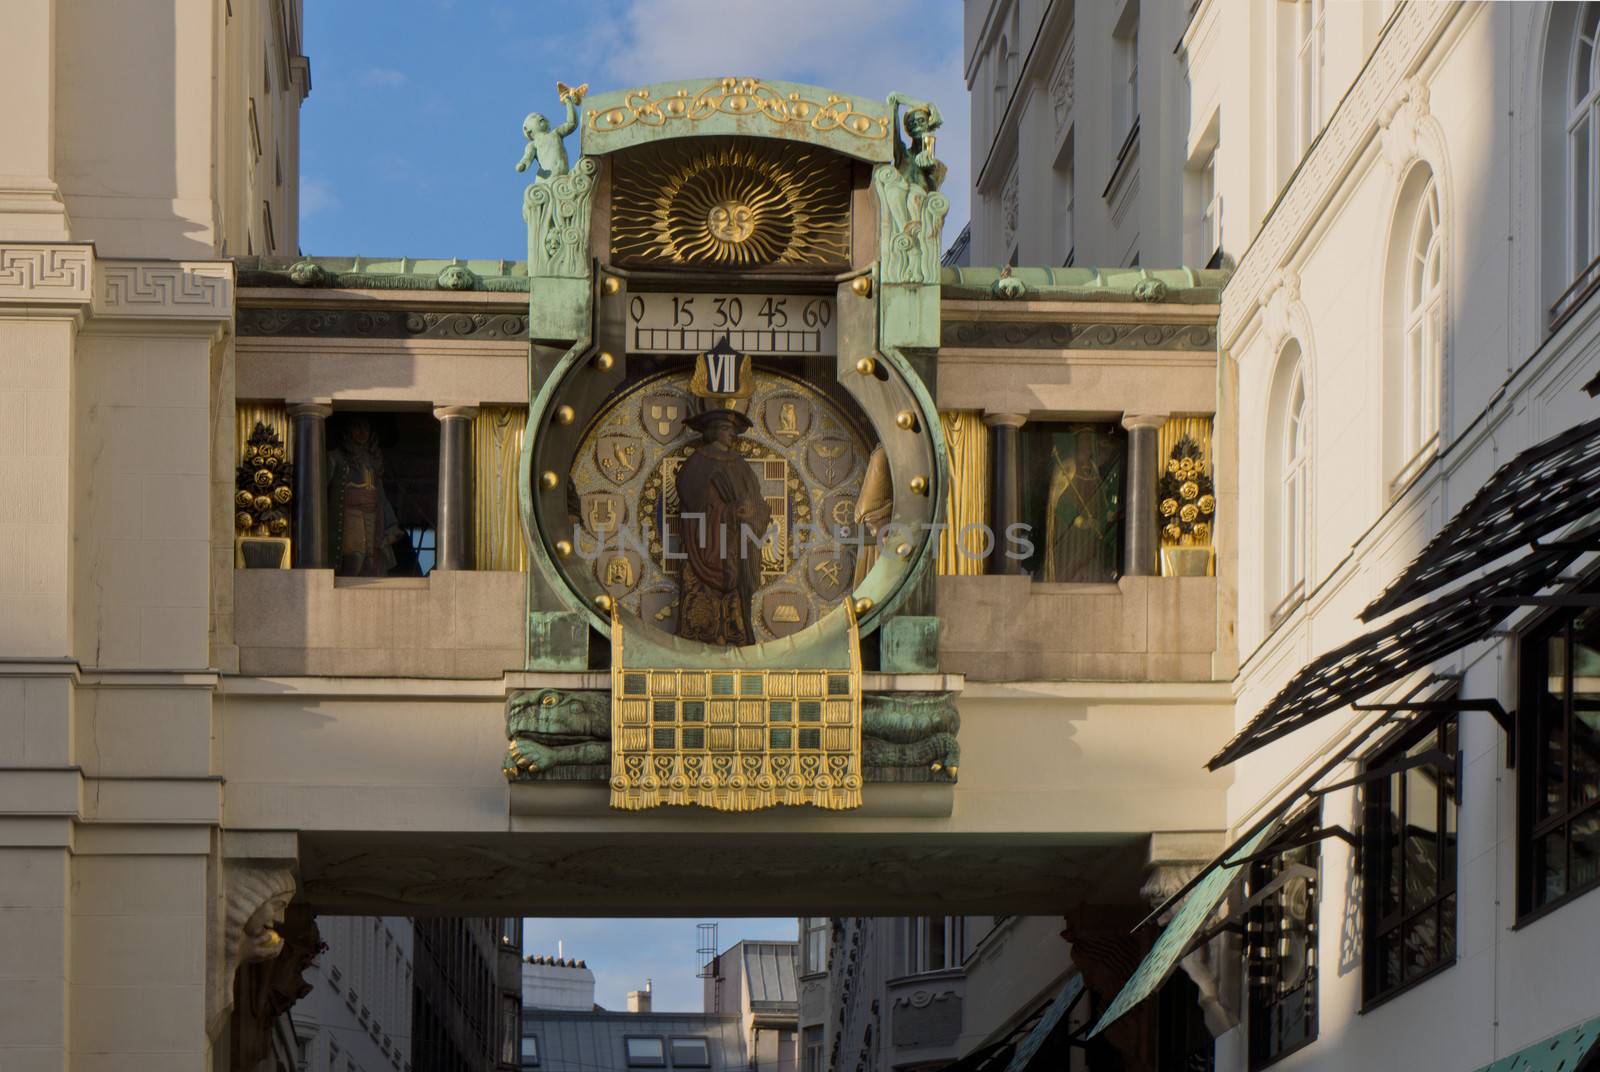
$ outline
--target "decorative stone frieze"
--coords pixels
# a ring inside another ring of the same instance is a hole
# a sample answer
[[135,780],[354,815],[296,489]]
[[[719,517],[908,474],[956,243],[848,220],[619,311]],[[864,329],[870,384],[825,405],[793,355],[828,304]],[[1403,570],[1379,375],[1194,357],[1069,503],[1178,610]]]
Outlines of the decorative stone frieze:
[[94,256],[92,247],[85,245],[0,245],[0,302],[55,303],[86,303],[89,299]]
[[224,320],[233,314],[233,265],[229,262],[152,262],[107,260],[100,263],[94,287],[93,314],[98,317],[203,320]]
[[344,309],[334,310],[245,307],[238,311],[236,331],[239,336],[257,336],[386,339],[406,339],[410,338],[480,340],[526,339],[529,320],[525,312],[485,313]]
[[1075,322],[947,321],[943,324],[941,345],[948,348],[1141,350],[1215,351],[1216,333],[1213,324],[1181,324]]

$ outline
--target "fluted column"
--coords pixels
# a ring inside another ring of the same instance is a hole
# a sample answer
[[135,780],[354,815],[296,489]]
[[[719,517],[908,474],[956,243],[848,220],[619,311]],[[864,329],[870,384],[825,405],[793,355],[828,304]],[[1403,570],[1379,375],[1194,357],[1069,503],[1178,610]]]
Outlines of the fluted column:
[[1127,415],[1121,422],[1129,434],[1126,474],[1125,513],[1124,574],[1131,576],[1150,576],[1158,574],[1159,528],[1157,513],[1158,449],[1158,432],[1167,419],[1164,415]]
[[984,413],[983,420],[991,434],[991,514],[993,530],[993,548],[985,571],[992,574],[1018,574],[1023,572],[1022,562],[1005,554],[1007,547],[1007,533],[1012,525],[1022,523],[1022,491],[1020,445],[1020,430],[1026,419],[1026,415],[1011,413]]
[[331,403],[321,400],[289,402],[287,409],[291,422],[294,447],[294,465],[293,484],[295,506],[292,533],[292,564],[297,569],[330,569],[327,529],[327,481],[326,420],[332,411]]
[[473,550],[471,524],[472,492],[471,422],[477,407],[461,405],[442,405],[434,408],[433,412],[440,425],[440,469],[439,474],[435,569],[462,570],[473,568]]

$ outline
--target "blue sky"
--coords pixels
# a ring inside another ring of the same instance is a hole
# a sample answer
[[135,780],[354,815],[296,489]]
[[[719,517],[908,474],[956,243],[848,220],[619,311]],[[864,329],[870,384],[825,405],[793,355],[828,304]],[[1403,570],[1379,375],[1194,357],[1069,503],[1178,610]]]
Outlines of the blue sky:
[[305,49],[311,60],[313,89],[302,110],[301,248],[306,254],[523,259],[526,248],[519,198],[528,177],[513,170],[525,144],[519,124],[529,110],[559,113],[553,83],[589,83],[593,92],[662,80],[732,74],[811,83],[881,99],[894,89],[935,101],[946,118],[938,153],[952,168],[944,188],[953,202],[944,233],[948,244],[968,219],[968,101],[961,73],[961,4],[956,0],[808,0],[784,3],[695,0],[624,0],[603,4],[558,4],[511,0],[306,0]]
[[643,988],[647,979],[653,980],[653,1008],[658,1011],[702,1011],[702,983],[697,977],[698,922],[717,922],[719,952],[744,939],[793,940],[797,937],[797,919],[792,917],[761,919],[525,919],[524,948],[529,953],[556,956],[558,941],[564,942],[564,956],[585,961],[596,977],[596,1002],[609,1009],[626,1009],[626,992]]
[[[765,3],[699,0],[648,0],[562,5],[514,0],[306,0],[305,50],[311,59],[313,90],[302,109],[301,249],[308,254],[522,259],[527,248],[519,204],[527,177],[513,170],[525,144],[519,124],[529,110],[559,113],[554,82],[589,83],[593,92],[670,79],[738,74],[809,83],[880,99],[895,89],[937,102],[946,119],[938,150],[951,169],[944,189],[953,202],[944,233],[953,240],[968,216],[968,101],[961,73],[961,4],[956,0],[812,0]],[[684,919],[529,919],[524,933],[527,952],[554,955],[558,941],[595,971],[599,1004],[623,1009],[626,992],[654,979],[656,1009],[700,1009],[695,919]],[[794,917],[719,921],[722,948],[744,938],[795,938]]]

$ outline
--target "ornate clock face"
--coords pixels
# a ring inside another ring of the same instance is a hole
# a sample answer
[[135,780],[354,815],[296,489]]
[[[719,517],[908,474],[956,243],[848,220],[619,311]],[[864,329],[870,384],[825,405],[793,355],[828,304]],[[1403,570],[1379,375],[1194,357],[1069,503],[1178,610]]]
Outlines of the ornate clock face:
[[[835,401],[800,379],[757,368],[748,405],[740,407],[752,423],[732,445],[754,471],[772,518],[761,546],[759,583],[749,615],[757,642],[785,637],[818,620],[852,589],[854,547],[839,534],[852,528],[871,445]],[[570,570],[591,572],[595,583],[624,609],[667,633],[677,631],[682,561],[673,556],[680,518],[675,476],[702,436],[684,423],[692,409],[691,372],[687,369],[655,375],[632,385],[600,411],[581,436],[571,472],[575,554],[567,563]]]

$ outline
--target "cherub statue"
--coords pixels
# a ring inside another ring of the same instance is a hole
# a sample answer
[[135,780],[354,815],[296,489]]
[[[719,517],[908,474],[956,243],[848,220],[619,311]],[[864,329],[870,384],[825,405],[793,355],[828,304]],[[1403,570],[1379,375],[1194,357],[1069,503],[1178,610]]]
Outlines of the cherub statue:
[[518,173],[527,170],[530,165],[536,165],[536,175],[543,180],[566,175],[570,167],[563,139],[577,128],[577,109],[588,89],[587,83],[574,88],[558,81],[556,85],[559,99],[566,105],[566,119],[562,124],[552,130],[549,120],[542,113],[528,113],[523,124],[523,131],[529,143],[516,167]]

